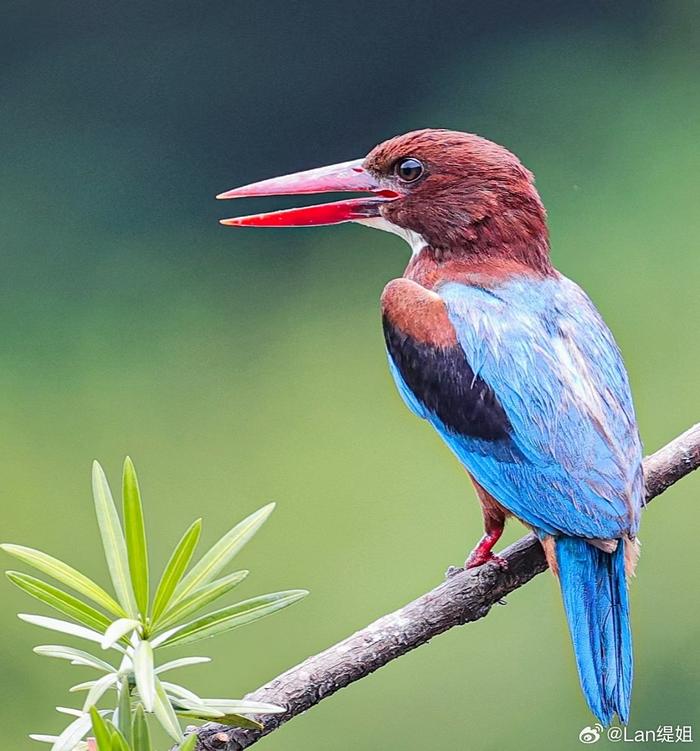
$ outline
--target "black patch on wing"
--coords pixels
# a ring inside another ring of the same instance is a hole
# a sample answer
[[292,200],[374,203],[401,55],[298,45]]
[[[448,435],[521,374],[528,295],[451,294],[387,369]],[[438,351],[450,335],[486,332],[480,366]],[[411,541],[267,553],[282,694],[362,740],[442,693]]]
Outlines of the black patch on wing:
[[433,413],[452,431],[467,436],[490,441],[495,441],[508,438],[511,431],[510,423],[494,392],[480,377],[476,377],[461,347],[457,344],[449,348],[437,347],[416,341],[396,328],[384,316],[383,323],[386,345],[390,355],[406,384],[420,402]]

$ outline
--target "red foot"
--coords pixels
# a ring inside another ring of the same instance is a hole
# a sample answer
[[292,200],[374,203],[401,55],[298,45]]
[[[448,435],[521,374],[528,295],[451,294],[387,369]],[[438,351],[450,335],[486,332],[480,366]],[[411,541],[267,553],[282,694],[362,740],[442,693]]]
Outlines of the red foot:
[[489,551],[482,551],[477,547],[470,555],[465,564],[465,569],[475,568],[487,563],[493,563],[503,570],[508,570],[508,561],[504,558],[494,554]]

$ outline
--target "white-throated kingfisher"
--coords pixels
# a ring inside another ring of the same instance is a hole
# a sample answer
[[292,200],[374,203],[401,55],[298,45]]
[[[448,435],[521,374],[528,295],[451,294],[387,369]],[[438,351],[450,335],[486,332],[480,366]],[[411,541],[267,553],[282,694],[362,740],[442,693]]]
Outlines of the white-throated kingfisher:
[[412,411],[432,425],[469,473],[483,510],[484,535],[469,556],[465,567],[505,563],[491,552],[511,514],[537,533],[552,571],[558,576],[583,691],[590,710],[607,726],[616,713],[623,724],[628,722],[633,668],[627,581],[636,563],[639,519],[643,498],[642,452],[626,371],[612,335],[586,294],[551,265],[545,212],[530,172],[505,148],[472,134],[427,128],[396,137],[376,146],[365,158],[254,183],[217,196],[223,198],[349,191],[365,195],[330,203],[223,220],[223,225],[287,227],[356,222],[398,234],[410,244],[413,254],[402,277],[387,283],[380,300],[390,369],[403,399]]

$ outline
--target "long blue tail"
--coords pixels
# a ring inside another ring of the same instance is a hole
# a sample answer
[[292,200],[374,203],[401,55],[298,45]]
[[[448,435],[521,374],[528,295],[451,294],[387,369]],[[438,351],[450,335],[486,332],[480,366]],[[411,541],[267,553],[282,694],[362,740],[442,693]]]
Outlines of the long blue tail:
[[607,553],[579,538],[561,537],[556,539],[556,551],[561,589],[576,659],[582,689],[589,707],[601,723],[606,726],[610,724],[615,712],[623,724],[628,723],[633,669],[633,662],[627,586],[625,571],[624,541],[619,540],[616,552]]

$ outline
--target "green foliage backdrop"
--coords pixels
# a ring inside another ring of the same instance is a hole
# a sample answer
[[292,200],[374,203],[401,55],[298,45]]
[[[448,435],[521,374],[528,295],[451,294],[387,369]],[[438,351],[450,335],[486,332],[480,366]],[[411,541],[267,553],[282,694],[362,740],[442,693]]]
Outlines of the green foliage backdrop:
[[[89,464],[97,456],[114,478],[127,451],[137,463],[148,514],[166,534],[151,550],[158,566],[194,515],[207,518],[206,541],[270,499],[280,504],[271,522],[239,559],[255,573],[240,594],[304,585],[312,595],[287,613],[212,642],[213,666],[189,669],[193,689],[212,696],[241,694],[437,583],[448,564],[460,562],[479,534],[480,514],[465,475],[433,433],[404,409],[387,373],[378,316],[381,286],[402,271],[408,250],[395,238],[354,226],[278,232],[221,228],[216,219],[240,207],[213,201],[217,192],[260,177],[357,157],[387,136],[427,124],[474,131],[512,147],[535,173],[550,216],[555,263],[587,289],[616,334],[630,371],[643,438],[650,451],[700,418],[697,392],[700,253],[697,51],[699,13],[694,2],[386,3],[100,2],[29,3],[7,2],[0,32],[0,206],[3,263],[0,278],[0,372],[2,539],[43,548],[89,571],[101,564],[90,503]],[[264,741],[269,750],[360,749],[576,749],[579,730],[591,721],[579,693],[555,581],[543,575],[478,624],[457,629],[333,698]],[[634,729],[698,722],[698,586],[694,556],[700,483],[691,477],[644,513],[642,561],[632,591],[637,673],[631,723]],[[7,584],[2,591],[0,722],[8,748],[28,749],[27,731],[54,731],[70,668],[43,662],[30,648],[44,637],[13,618],[28,603]]]

